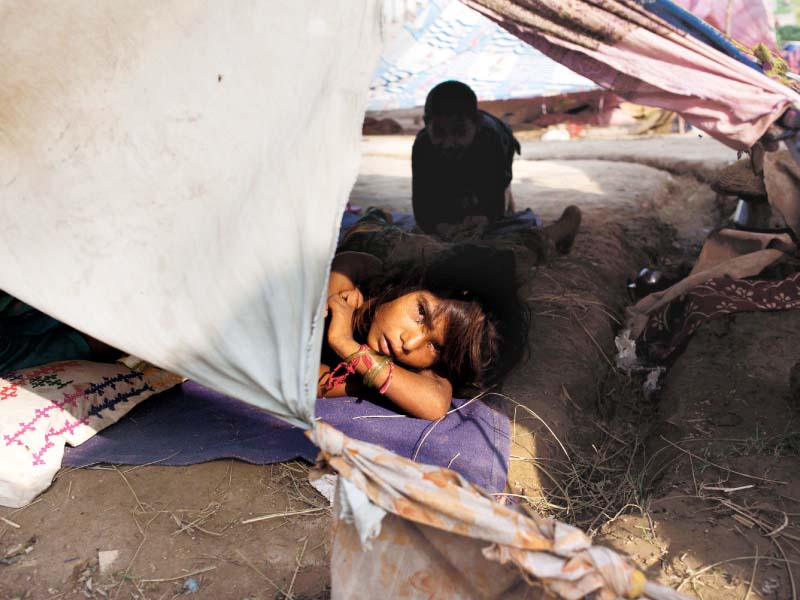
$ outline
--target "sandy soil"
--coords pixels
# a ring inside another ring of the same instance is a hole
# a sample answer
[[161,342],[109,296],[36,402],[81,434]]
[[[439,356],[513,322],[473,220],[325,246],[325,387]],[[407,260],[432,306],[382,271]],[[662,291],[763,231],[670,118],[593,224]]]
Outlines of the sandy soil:
[[[31,550],[15,563],[0,567],[0,598],[172,598],[185,593],[190,578],[199,586],[194,598],[327,598],[330,513],[326,501],[307,482],[307,464],[256,466],[230,460],[183,467],[103,467],[62,471],[54,485],[29,507],[16,511],[4,509],[2,515],[21,527],[0,529],[0,547],[6,556],[19,545]],[[99,572],[98,553],[118,550],[118,556],[105,573]],[[269,519],[248,523],[242,522],[267,515]],[[289,517],[274,517],[289,512]]]
[[670,582],[682,582],[692,573],[717,562],[730,561],[685,583],[682,590],[706,598],[744,598],[752,580],[751,598],[796,598],[787,568],[779,559],[799,560],[800,552],[796,514],[800,505],[800,480],[796,479],[800,446],[800,430],[795,419],[798,398],[791,397],[789,386],[791,367],[798,361],[797,344],[800,339],[800,313],[791,311],[780,314],[743,314],[701,329],[669,372],[657,411],[658,419],[667,425],[652,436],[651,456],[655,458],[652,471],[664,468],[663,479],[650,491],[648,506],[652,525],[646,518],[626,517],[604,529],[601,539],[623,550],[632,551],[655,574]]
[[[708,139],[692,135],[644,140],[524,143],[522,159],[516,160],[513,190],[518,207],[532,207],[548,222],[570,203],[581,205],[586,218],[572,254],[545,266],[524,265],[524,294],[532,306],[531,356],[504,384],[515,434],[508,488],[542,510],[588,527],[602,541],[629,553],[653,577],[706,598],[744,597],[755,571],[750,598],[790,598],[792,586],[778,548],[797,561],[795,517],[800,491],[791,476],[797,467],[798,445],[790,428],[794,408],[788,400],[788,369],[794,364],[800,323],[795,315],[752,315],[698,335],[670,373],[660,400],[643,399],[637,384],[611,370],[614,338],[627,303],[625,281],[643,264],[671,264],[692,256],[705,234],[720,218],[719,207],[705,182],[714,169],[736,158],[735,153]],[[173,598],[198,583],[194,598],[327,598],[330,518],[325,501],[305,482],[305,465],[253,466],[230,460],[188,467],[145,466],[62,471],[53,487],[25,510],[0,509],[0,514],[19,528],[0,520],[0,557],[22,550],[13,564],[0,564],[0,598]],[[410,210],[410,137],[366,137],[361,173],[351,196],[351,203]],[[120,551],[117,559],[105,573],[98,572],[98,551]],[[702,458],[696,459],[660,440],[662,436]],[[747,486],[756,487],[729,492],[709,489]],[[705,565],[737,559],[702,572]],[[251,523],[242,522],[265,514],[271,518]],[[642,460],[642,455],[659,456],[658,462]]]

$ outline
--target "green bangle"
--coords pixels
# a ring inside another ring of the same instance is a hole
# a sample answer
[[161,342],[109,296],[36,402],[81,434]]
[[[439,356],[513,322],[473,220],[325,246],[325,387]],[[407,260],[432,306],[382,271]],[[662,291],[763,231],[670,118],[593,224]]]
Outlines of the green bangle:
[[393,362],[390,358],[379,354],[375,360],[375,364],[364,374],[363,378],[364,384],[368,387],[376,387],[375,382],[378,375],[389,363]]
[[358,357],[362,356],[371,352],[371,350],[365,345],[361,345],[359,349],[353,353],[344,358],[343,361],[345,363],[349,363]]

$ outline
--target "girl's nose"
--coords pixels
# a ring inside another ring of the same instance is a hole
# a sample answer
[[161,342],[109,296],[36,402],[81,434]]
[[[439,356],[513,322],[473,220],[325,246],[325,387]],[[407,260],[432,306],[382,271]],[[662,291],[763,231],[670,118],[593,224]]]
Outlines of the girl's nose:
[[423,331],[405,331],[401,336],[404,351],[408,353],[412,352],[422,346],[425,340],[425,335]]

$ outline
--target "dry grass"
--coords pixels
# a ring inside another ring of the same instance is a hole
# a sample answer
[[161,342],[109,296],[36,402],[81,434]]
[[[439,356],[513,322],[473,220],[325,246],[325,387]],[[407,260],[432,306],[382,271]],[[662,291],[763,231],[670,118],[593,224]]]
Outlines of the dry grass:
[[[593,536],[622,515],[633,514],[646,519],[645,537],[653,541],[657,538],[650,509],[667,498],[650,498],[656,485],[668,467],[683,468],[675,461],[685,461],[691,473],[692,492],[681,497],[701,502],[719,518],[729,523],[729,530],[745,535],[741,528],[760,539],[762,548],[756,546],[752,554],[714,562],[701,568],[689,569],[672,580],[679,590],[690,584],[694,588],[702,576],[712,575],[718,567],[741,561],[753,561],[749,576],[744,581],[745,597],[753,597],[758,565],[777,565],[786,568],[792,596],[797,598],[798,588],[792,569],[800,555],[800,527],[795,520],[800,514],[784,511],[762,501],[741,499],[750,493],[772,494],[799,504],[800,500],[781,494],[784,482],[724,466],[725,460],[712,461],[707,457],[709,440],[690,439],[672,441],[652,431],[653,404],[643,396],[639,382],[617,372],[610,372],[607,379],[597,390],[598,405],[614,408],[606,411],[607,420],[598,419],[596,414],[584,414],[578,419],[587,428],[575,437],[583,441],[579,444],[569,439],[558,439],[548,426],[548,430],[563,452],[548,460],[512,456],[512,460],[523,460],[533,463],[546,481],[551,482],[550,490],[542,496],[517,496],[539,515],[548,516],[577,526]],[[789,433],[783,435],[744,440],[726,440],[731,447],[730,457],[755,454],[778,457],[796,453],[800,448],[795,434]],[[708,469],[723,473],[716,483],[704,483],[703,473]],[[515,402],[514,425],[519,415],[529,416],[530,410]],[[564,387],[562,397],[578,411],[583,412]],[[704,450],[691,451],[684,447],[691,442],[705,443]],[[743,481],[745,485],[727,483],[730,478]],[[659,441],[654,451],[652,442],[653,438]]]
[[[583,414],[579,421],[591,428],[581,432],[582,444],[569,439],[558,439],[550,427],[528,408],[511,400],[515,405],[512,418],[515,427],[519,415],[532,416],[542,422],[562,450],[558,456],[550,459],[517,457],[512,456],[512,460],[524,460],[532,463],[553,488],[544,497],[521,496],[528,505],[539,514],[551,517],[582,528],[590,535],[594,535],[604,525],[627,513],[637,513],[648,519],[647,500],[649,485],[653,478],[645,453],[644,441],[647,431],[646,409],[649,404],[643,397],[639,384],[623,374],[613,371],[597,390],[598,399],[604,404],[614,403],[617,417],[605,423],[594,415]],[[583,412],[572,400],[568,390],[563,387],[561,396],[578,411]]]

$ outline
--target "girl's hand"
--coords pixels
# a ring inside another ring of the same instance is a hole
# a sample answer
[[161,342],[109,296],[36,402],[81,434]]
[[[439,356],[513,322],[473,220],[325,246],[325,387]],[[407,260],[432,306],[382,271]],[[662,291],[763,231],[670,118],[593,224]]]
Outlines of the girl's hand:
[[363,296],[358,289],[351,289],[332,294],[328,299],[327,313],[331,315],[331,319],[327,333],[328,346],[343,359],[359,349],[359,344],[353,339],[353,312],[362,305],[364,301]]
[[351,288],[353,289],[341,290],[331,294],[328,298],[328,306],[325,307],[324,316],[326,319],[330,313],[330,299],[334,296],[342,296],[354,310],[359,308],[363,305],[364,301],[363,295],[358,288]]

